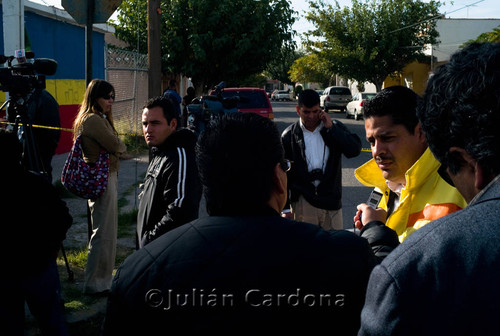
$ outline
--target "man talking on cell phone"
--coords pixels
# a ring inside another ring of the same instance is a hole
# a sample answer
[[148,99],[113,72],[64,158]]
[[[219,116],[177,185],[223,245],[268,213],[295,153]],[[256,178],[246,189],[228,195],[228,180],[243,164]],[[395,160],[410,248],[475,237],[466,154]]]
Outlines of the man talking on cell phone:
[[357,157],[361,152],[361,140],[357,135],[350,132],[340,121],[332,119],[328,114],[321,109],[319,94],[313,90],[304,90],[299,96],[296,108],[299,120],[286,128],[282,135],[282,141],[285,151],[285,158],[292,162],[291,168],[288,174],[288,202],[291,209],[284,211],[283,216],[318,225],[326,229],[343,229],[342,208],[341,162],[342,154],[348,158]]

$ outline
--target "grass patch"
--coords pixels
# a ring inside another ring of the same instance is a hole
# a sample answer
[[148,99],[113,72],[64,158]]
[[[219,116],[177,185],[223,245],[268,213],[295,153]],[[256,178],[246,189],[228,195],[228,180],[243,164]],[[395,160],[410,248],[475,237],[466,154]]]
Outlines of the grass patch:
[[[66,313],[67,312],[83,312],[89,309],[99,300],[103,300],[103,298],[99,298],[83,294],[83,288],[85,269],[87,258],[87,249],[68,249],[66,253],[70,269],[74,275],[74,281],[72,282],[67,280],[68,273],[67,271],[65,262],[62,254],[58,257],[57,261],[59,272],[61,278],[62,296]],[[118,245],[115,262],[116,268],[131,254],[135,251],[135,249]],[[87,320],[80,325],[88,330],[80,335],[96,335],[89,330],[93,330],[93,326],[87,324]],[[103,321],[98,319],[95,323],[99,325]]]
[[135,233],[135,226],[137,222],[137,215],[138,211],[139,210],[135,209],[125,213],[120,213],[118,216],[118,237],[128,237]]
[[[68,262],[72,267],[77,267],[83,269],[85,268],[87,262],[87,258],[88,250],[85,248],[81,249],[70,249],[65,251]],[[65,265],[65,262],[62,256],[59,256],[57,261],[58,265]]]
[[137,136],[129,135],[123,135],[121,138],[124,143],[127,147],[127,152],[132,155],[141,154],[147,153],[149,150],[149,148],[146,143],[143,136],[135,135]]
[[63,294],[64,294],[65,308],[66,311],[82,311],[87,310],[90,305],[94,304],[97,300],[97,298],[92,296],[82,295],[82,288],[79,286],[65,286]]
[[122,197],[118,199],[117,204],[118,202],[118,207],[119,209],[129,204],[129,202],[126,197]]

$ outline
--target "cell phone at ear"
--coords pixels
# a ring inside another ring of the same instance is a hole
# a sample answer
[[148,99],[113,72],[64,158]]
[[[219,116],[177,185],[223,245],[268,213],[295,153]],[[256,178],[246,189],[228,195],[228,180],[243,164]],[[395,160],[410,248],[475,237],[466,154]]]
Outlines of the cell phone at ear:
[[377,191],[373,190],[370,195],[369,200],[368,198],[367,204],[374,209],[376,209],[378,206],[383,195],[383,194]]

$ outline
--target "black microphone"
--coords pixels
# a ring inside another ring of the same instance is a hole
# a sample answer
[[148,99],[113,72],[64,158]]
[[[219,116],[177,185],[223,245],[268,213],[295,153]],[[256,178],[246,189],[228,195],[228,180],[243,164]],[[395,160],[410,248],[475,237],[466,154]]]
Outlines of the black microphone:
[[55,74],[57,69],[58,64],[55,60],[47,58],[37,58],[39,59],[35,59],[34,64],[33,62],[34,70],[38,73],[44,75],[50,76]]
[[[12,61],[14,58],[14,56],[10,56],[0,55],[0,64],[2,64],[8,61]],[[28,59],[32,59],[35,57],[35,53],[32,51],[26,51],[25,54],[25,58]]]
[[12,56],[8,56],[0,55],[0,64],[2,64],[12,59],[14,58]]

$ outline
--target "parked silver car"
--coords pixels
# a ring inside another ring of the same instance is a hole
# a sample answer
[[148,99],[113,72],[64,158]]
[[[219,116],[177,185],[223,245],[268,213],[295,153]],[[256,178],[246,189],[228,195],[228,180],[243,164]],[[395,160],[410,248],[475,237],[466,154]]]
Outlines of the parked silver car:
[[323,93],[320,97],[320,106],[324,108],[325,112],[327,112],[331,109],[335,109],[340,110],[340,113],[344,111],[348,103],[352,98],[351,90],[347,87],[339,86],[332,86],[326,88]]
[[293,93],[290,91],[280,90],[273,92],[271,99],[277,101],[289,101],[293,100]]
[[346,109],[346,118],[349,119],[352,115],[356,121],[363,117],[364,109],[363,105],[367,101],[365,100],[371,99],[376,96],[376,93],[366,92],[364,93],[359,93],[355,94],[351,101],[347,104]]

